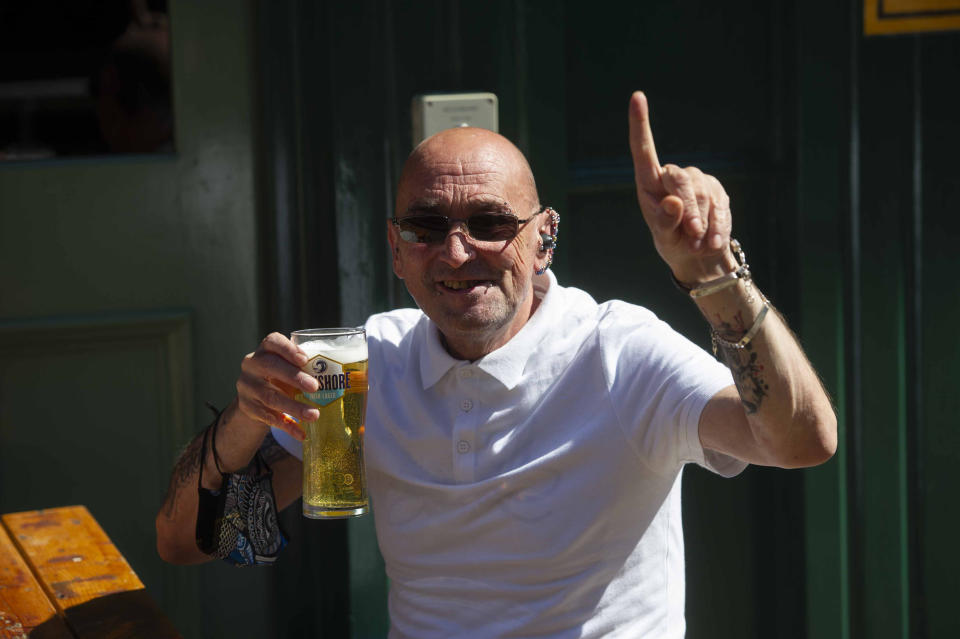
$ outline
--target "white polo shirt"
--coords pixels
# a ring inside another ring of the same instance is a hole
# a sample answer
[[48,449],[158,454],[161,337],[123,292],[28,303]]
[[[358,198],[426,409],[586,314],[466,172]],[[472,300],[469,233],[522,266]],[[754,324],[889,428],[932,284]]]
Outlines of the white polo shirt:
[[[365,438],[365,461],[379,544],[390,580],[391,637],[622,637],[671,638],[684,636],[684,568],[679,481],[684,463],[694,462],[728,477],[743,470],[745,463],[701,448],[698,432],[699,415],[708,400],[733,381],[727,369],[645,309],[617,301],[598,304],[582,290],[560,287],[550,271],[534,280],[540,306],[520,332],[504,346],[475,362],[456,360],[443,349],[436,326],[418,310],[406,309],[375,315],[367,321],[370,381]],[[278,441],[299,457],[299,443],[275,430]]]

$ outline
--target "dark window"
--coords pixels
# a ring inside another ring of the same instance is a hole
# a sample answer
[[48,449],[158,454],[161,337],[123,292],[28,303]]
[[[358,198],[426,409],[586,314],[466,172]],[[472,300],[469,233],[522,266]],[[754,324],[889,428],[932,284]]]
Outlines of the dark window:
[[0,161],[117,153],[173,152],[173,118],[170,86],[169,26],[166,0],[26,0],[0,2]]

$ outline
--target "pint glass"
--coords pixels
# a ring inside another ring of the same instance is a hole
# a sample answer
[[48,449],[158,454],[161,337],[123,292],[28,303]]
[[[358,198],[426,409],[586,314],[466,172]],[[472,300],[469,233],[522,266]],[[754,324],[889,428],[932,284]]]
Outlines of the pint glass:
[[291,341],[307,354],[308,360],[302,369],[318,381],[319,389],[312,393],[297,393],[296,399],[320,411],[319,419],[311,422],[300,421],[306,435],[303,444],[303,516],[316,519],[349,517],[367,513],[368,503],[363,462],[363,441],[367,387],[367,351],[365,331],[361,328],[331,328],[294,331]]

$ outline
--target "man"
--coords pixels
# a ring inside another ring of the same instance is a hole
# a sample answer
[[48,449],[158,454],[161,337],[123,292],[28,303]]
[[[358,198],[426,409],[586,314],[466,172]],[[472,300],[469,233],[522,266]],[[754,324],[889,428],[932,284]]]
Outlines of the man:
[[[630,138],[639,202],[659,253],[705,315],[731,372],[641,308],[614,301],[598,305],[585,292],[561,287],[547,270],[558,223],[554,210],[540,206],[532,174],[522,154],[502,136],[480,129],[453,129],[439,133],[414,149],[403,170],[396,199],[396,217],[386,225],[395,269],[422,310],[401,310],[374,316],[368,322],[371,378],[366,430],[366,460],[379,540],[390,579],[391,636],[683,637],[683,535],[680,528],[679,481],[683,464],[692,461],[729,476],[751,463],[794,468],[822,463],[836,451],[836,423],[830,402],[791,332],[750,280],[731,246],[730,203],[719,181],[693,168],[659,166],[643,93],[636,92],[629,105]],[[277,450],[276,436],[292,452],[303,433],[283,413],[310,420],[318,414],[290,399],[296,388],[315,391],[316,381],[298,369],[307,359],[285,336],[274,333],[243,360],[237,399],[223,414],[215,446],[227,472],[245,468],[260,445],[273,452],[277,500],[285,507],[298,495],[300,466],[296,458]],[[195,548],[197,441],[178,464],[168,500],[157,519],[158,549],[167,560],[187,563],[208,559]],[[203,482],[215,489],[220,479],[208,453]]]

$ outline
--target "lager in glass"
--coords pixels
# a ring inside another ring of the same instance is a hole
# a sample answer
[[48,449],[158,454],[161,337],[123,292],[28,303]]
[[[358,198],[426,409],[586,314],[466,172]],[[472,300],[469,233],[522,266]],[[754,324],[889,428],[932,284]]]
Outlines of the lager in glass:
[[368,511],[368,501],[363,463],[363,441],[367,386],[367,353],[365,331],[361,328],[335,328],[294,331],[291,339],[309,357],[302,369],[318,381],[319,389],[312,393],[298,393],[296,399],[320,411],[319,419],[311,422],[300,421],[306,435],[303,444],[303,515],[312,518],[336,518],[360,515]]

